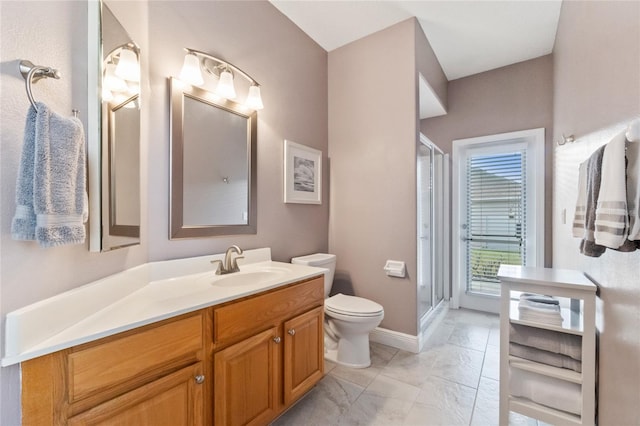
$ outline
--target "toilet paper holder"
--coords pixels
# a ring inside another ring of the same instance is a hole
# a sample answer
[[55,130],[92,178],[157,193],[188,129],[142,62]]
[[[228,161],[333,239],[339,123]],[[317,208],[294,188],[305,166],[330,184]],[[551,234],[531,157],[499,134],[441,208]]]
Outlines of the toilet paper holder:
[[388,276],[404,278],[406,275],[406,266],[404,261],[387,260],[387,261],[383,269]]

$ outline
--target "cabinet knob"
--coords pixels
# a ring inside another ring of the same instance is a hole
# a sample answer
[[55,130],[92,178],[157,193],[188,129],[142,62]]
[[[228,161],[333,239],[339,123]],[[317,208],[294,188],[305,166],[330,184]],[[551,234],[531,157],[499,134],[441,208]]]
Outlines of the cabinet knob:
[[202,384],[204,382],[205,378],[205,376],[203,375],[198,375],[196,376],[195,377],[195,382],[198,384]]
[[289,329],[288,332],[289,335],[294,336],[296,333],[295,329]]
[[277,344],[279,344],[281,341],[281,337],[277,336],[273,338],[273,341]]

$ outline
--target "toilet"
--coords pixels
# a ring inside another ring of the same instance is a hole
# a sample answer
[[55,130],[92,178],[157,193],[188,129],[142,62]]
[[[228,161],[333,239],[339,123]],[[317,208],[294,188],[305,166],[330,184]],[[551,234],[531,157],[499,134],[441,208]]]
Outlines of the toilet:
[[384,316],[384,310],[380,304],[364,298],[346,295],[339,293],[329,298],[336,267],[336,256],[332,254],[317,253],[292,259],[290,263],[325,268],[324,281],[325,305],[324,303],[325,321],[324,328],[325,358],[338,364],[354,368],[365,368],[371,365],[369,345],[369,333],[380,324]]

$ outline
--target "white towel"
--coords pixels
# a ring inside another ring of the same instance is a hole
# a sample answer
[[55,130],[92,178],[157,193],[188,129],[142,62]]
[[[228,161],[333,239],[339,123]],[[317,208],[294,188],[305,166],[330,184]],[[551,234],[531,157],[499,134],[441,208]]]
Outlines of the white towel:
[[600,190],[597,202],[595,228],[594,236],[596,244],[618,250],[627,240],[629,222],[627,204],[626,181],[626,163],[625,154],[626,136],[624,131],[615,136],[605,147],[602,161]]
[[627,146],[627,199],[629,215],[629,232],[628,239],[632,241],[640,241],[640,119],[637,119],[628,126],[626,135],[629,142]]
[[588,160],[580,164],[579,169],[578,183],[577,194],[577,198],[572,229],[573,236],[577,238],[583,238],[585,231],[585,217],[586,211],[587,189],[587,168]]
[[37,242],[43,247],[50,247],[68,244],[82,244],[85,240],[86,182],[86,167],[85,144],[82,123],[76,117],[63,117],[51,111],[45,104],[37,102],[36,141],[34,172],[34,210],[37,218],[35,234]]
[[16,211],[11,224],[11,235],[14,240],[35,240],[36,218],[33,203],[33,190],[35,146],[36,117],[37,113],[34,107],[30,106],[27,115],[25,127],[21,157],[16,185]]

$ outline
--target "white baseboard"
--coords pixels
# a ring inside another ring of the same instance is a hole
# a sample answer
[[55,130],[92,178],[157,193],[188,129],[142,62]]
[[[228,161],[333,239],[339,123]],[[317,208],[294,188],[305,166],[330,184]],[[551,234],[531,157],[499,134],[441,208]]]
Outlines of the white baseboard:
[[416,336],[403,333],[379,327],[376,327],[370,334],[370,341],[383,344],[388,346],[414,353],[419,353],[422,349],[429,338],[437,328],[446,314],[449,308],[449,302],[443,301],[436,309],[423,317],[420,324],[420,334]]
[[415,336],[391,330],[379,327],[376,327],[370,334],[370,341],[376,342],[399,349],[414,353],[418,353],[420,349],[419,338]]

